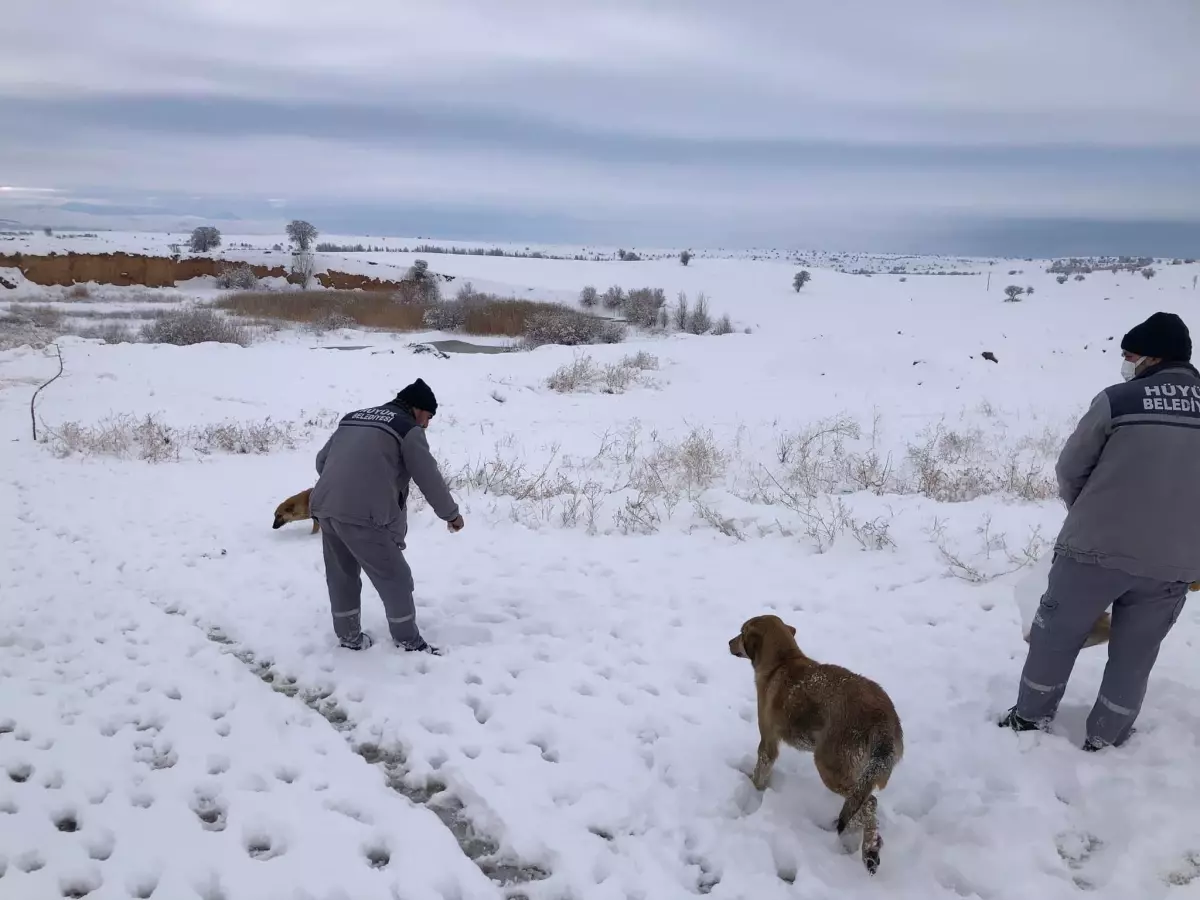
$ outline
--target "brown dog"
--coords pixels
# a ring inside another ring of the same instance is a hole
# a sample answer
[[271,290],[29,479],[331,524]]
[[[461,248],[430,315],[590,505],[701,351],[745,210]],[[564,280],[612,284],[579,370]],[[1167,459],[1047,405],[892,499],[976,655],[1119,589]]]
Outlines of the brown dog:
[[800,751],[811,751],[821,780],[830,790],[845,798],[836,826],[840,836],[852,825],[852,834],[861,830],[861,856],[868,871],[874,875],[879,865],[882,840],[878,832],[874,790],[886,788],[893,769],[903,756],[903,735],[899,717],[888,695],[878,683],[836,665],[819,663],[807,657],[798,647],[794,637],[797,630],[774,615],[762,615],[747,620],[728,646],[733,655],[751,660],[755,676],[760,740],[752,782],[757,790],[765,790],[782,741]]
[[[312,489],[310,488],[288,498],[279,505],[274,513],[273,529],[278,529],[287,523],[312,519],[310,508],[310,500]],[[319,524],[314,518],[311,533],[315,535],[319,530]]]

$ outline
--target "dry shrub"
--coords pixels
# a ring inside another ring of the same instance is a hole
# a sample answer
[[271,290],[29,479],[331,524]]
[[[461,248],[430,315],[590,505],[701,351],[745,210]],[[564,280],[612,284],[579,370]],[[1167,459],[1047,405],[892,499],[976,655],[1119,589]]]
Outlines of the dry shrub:
[[251,333],[244,327],[207,308],[193,308],[162,313],[142,327],[141,340],[151,343],[185,346],[210,342],[234,344],[245,347],[252,343]]
[[129,415],[119,415],[95,425],[83,425],[77,422],[67,422],[53,429],[47,428],[41,438],[59,458],[75,455],[102,456],[158,462],[178,459],[181,448],[173,429],[150,416],[139,419]]
[[56,329],[61,325],[64,316],[60,310],[47,304],[30,305],[13,303],[9,307],[6,313],[0,313],[0,317],[6,325],[31,325],[39,328]]
[[620,308],[622,313],[628,322],[640,328],[653,328],[659,323],[660,311],[664,309],[666,304],[666,297],[664,291],[660,288],[652,288],[632,289],[626,294]]
[[80,328],[75,332],[79,337],[102,340],[106,344],[114,344],[133,343],[137,341],[137,334],[127,326],[119,322],[109,322],[102,325]]
[[571,346],[595,344],[612,344],[621,342],[627,333],[620,323],[596,317],[562,306],[547,308],[543,306],[542,310],[529,318],[523,336],[523,346],[527,349],[549,344]]
[[560,367],[547,380],[547,386],[558,393],[570,393],[590,390],[598,387],[605,393],[622,393],[632,385],[641,381],[642,372],[658,369],[658,358],[642,351],[636,354],[626,356],[617,362],[601,367],[588,355],[577,357],[570,363]]
[[233,289],[246,291],[255,289],[258,285],[258,279],[250,265],[244,262],[236,264],[227,263],[223,264],[215,278],[215,286],[219,289],[229,290]]
[[599,370],[591,356],[577,357],[570,363],[560,367],[548,377],[546,383],[550,389],[560,393],[572,393],[587,389],[592,385],[598,376]]
[[754,502],[782,505],[809,513],[814,500],[823,496],[867,490],[876,494],[919,495],[938,502],[951,503],[965,502],[989,495],[1004,494],[1031,501],[1056,497],[1057,488],[1051,469],[1054,454],[1061,441],[1058,435],[1049,432],[997,450],[997,440],[978,429],[959,431],[946,429],[941,423],[928,428],[907,444],[900,463],[877,449],[873,431],[869,447],[853,446],[865,438],[859,424],[849,417],[841,416],[825,420],[800,432],[781,435],[776,450],[777,468],[754,480],[744,499]]
[[46,430],[41,440],[58,456],[103,456],[157,462],[178,460],[184,451],[205,455],[219,453],[263,455],[279,450],[295,449],[299,441],[308,438],[316,429],[330,427],[335,421],[333,417],[312,419],[300,423],[288,421],[228,422],[184,429],[177,428],[162,422],[152,415],[140,417],[125,414],[106,419],[92,426],[70,421]]

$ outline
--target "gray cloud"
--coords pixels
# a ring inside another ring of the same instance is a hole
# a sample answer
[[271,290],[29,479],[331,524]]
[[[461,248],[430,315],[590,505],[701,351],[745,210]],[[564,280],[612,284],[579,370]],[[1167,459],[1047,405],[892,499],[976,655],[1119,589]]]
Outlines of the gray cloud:
[[0,58],[0,182],[60,187],[68,200],[103,195],[110,210],[146,208],[143,197],[195,195],[249,217],[268,197],[323,208],[330,217],[387,208],[456,210],[490,222],[586,223],[592,231],[655,220],[654,231],[688,243],[696,233],[773,235],[779,244],[830,233],[879,237],[971,219],[1041,219],[1078,229],[1077,222],[1180,222],[1192,217],[1200,196],[1199,12],[1175,0],[1064,0],[1055,4],[1018,0],[993,8],[947,0],[891,4],[853,0],[824,5],[706,0],[583,0],[570,4],[441,0],[435,5],[258,0],[252,4],[59,0],[51,14],[39,0],[14,0],[6,10],[6,54]]

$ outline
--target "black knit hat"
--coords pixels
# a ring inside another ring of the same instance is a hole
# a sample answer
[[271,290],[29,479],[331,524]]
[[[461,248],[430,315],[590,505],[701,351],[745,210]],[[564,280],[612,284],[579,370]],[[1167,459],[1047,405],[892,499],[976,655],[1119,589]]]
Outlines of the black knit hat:
[[436,414],[437,406],[437,401],[431,388],[419,377],[416,381],[402,389],[397,395],[397,399],[412,408],[426,411],[432,415]]
[[1121,343],[1121,350],[1141,356],[1158,358],[1170,362],[1190,362],[1192,345],[1188,329],[1180,317],[1174,313],[1156,312],[1145,321],[1137,325],[1126,334]]

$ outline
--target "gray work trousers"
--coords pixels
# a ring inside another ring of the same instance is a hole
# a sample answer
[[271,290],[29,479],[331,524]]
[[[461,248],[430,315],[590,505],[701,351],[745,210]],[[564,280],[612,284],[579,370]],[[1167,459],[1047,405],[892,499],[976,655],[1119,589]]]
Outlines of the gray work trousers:
[[355,639],[361,633],[361,572],[365,571],[383,602],[391,636],[395,641],[412,642],[421,637],[415,621],[414,586],[412,572],[394,535],[384,529],[370,527],[322,517],[319,521],[323,542],[323,552],[334,630],[339,639]]
[[1087,720],[1087,740],[1100,746],[1122,744],[1128,737],[1138,715],[1161,643],[1182,612],[1188,589],[1188,583],[1166,582],[1130,575],[1119,570],[1084,563],[1059,555],[1051,567],[1048,586],[1035,616],[1030,635],[1028,655],[1021,675],[1016,712],[1021,718],[1037,722],[1055,716],[1077,657],[1094,623],[1111,603],[1111,633],[1108,645],[1108,659],[1098,696]]

